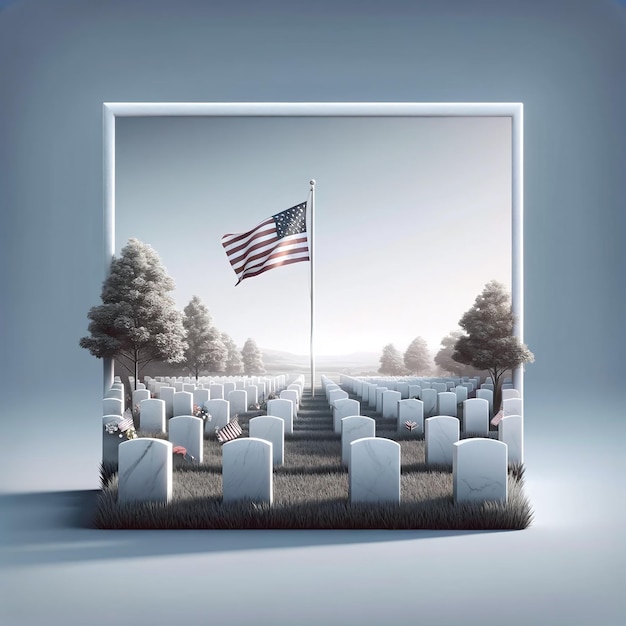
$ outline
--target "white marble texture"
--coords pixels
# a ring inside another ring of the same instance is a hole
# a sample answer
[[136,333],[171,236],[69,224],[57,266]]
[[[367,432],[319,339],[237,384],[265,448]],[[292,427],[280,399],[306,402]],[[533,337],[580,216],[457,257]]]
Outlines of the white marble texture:
[[374,383],[368,383],[367,398],[366,402],[368,407],[375,409],[376,405],[376,393],[377,385]]
[[140,407],[139,427],[143,432],[155,433],[159,432],[166,433],[166,404],[164,400],[154,398],[154,399],[141,400]]
[[123,401],[118,398],[102,398],[102,416],[111,415],[117,415],[122,416],[124,411],[123,406]]
[[492,417],[493,415],[493,390],[480,388],[476,390],[476,399],[484,399],[488,401],[489,407],[489,416]]
[[258,391],[258,401],[262,403],[265,399],[267,395],[267,383],[263,380],[259,380],[256,384]]
[[452,464],[453,444],[460,440],[460,424],[458,418],[447,416],[436,416],[425,419],[425,462],[428,464]]
[[168,503],[172,498],[172,471],[173,463],[172,454],[173,446],[171,442],[152,438],[140,438],[125,441],[121,443],[118,450],[119,462],[119,470],[118,503],[151,501]]
[[247,392],[243,389],[236,389],[230,392],[229,392],[226,399],[230,404],[230,409],[231,415],[243,414],[243,413],[247,412],[248,403],[247,400]]
[[507,457],[507,446],[503,442],[486,438],[472,438],[453,443],[453,496],[455,502],[470,502],[499,501],[506,502],[508,495]]
[[294,419],[298,416],[298,394],[296,390],[286,390],[286,389],[280,392],[279,399],[290,400],[293,405],[293,415]]
[[411,399],[421,399],[421,395],[422,389],[421,385],[415,384],[409,384],[408,389],[408,398]]
[[456,385],[452,390],[456,395],[456,399],[457,405],[461,404],[468,399],[468,389],[461,385]]
[[471,398],[464,401],[463,406],[463,428],[464,432],[480,433],[485,434],[489,432],[489,401],[483,398]]
[[439,393],[448,391],[447,384],[444,382],[432,382],[431,384],[431,388],[436,390]]
[[173,388],[174,386],[175,392],[182,392],[183,390],[183,384],[182,380],[180,381],[176,381],[172,383]]
[[249,437],[226,442],[222,447],[222,467],[223,501],[227,502],[243,500],[249,500],[271,504],[273,500],[273,447],[271,442],[261,439]]
[[267,415],[260,416],[250,419],[249,424],[249,437],[269,441],[272,443],[273,457],[273,467],[284,465],[284,443],[285,421],[278,417]]
[[173,417],[185,415],[192,415],[193,409],[193,392],[181,391],[179,392],[175,392],[173,396]]
[[170,419],[168,425],[169,434],[167,439],[175,446],[183,446],[189,455],[194,457],[198,463],[203,463],[204,422],[201,418],[189,415],[187,416],[177,416]]
[[513,389],[503,389],[502,392],[502,400],[513,398],[519,398],[521,397],[519,392],[517,389],[511,388]]
[[243,379],[239,379],[235,380],[235,389],[238,390],[243,390],[246,384],[246,381]]
[[280,398],[282,399],[275,399],[267,401],[267,415],[275,416],[284,420],[285,424],[284,432],[289,434],[293,433],[294,409],[294,404],[292,400]]
[[521,398],[510,398],[505,400],[503,398],[502,404],[503,412],[504,416],[511,415],[523,415],[523,410],[522,405],[523,403]]
[[205,421],[205,432],[210,433],[214,432],[216,428],[220,428],[226,425],[230,420],[230,404],[228,400],[218,399],[211,399],[204,402],[204,406],[207,410],[212,419]]
[[494,389],[494,385],[493,383],[485,382],[487,383],[482,383],[480,386],[481,389],[488,389],[492,391],[493,393]]
[[183,387],[182,391],[193,393],[196,387],[196,385],[192,383],[183,383]]
[[173,404],[174,393],[176,392],[175,388],[171,386],[161,386],[159,393],[159,398],[165,402],[166,408],[166,418],[168,419],[172,417],[174,413]]
[[402,381],[398,381],[396,385],[396,391],[400,392],[401,395],[401,399],[408,399],[409,397],[409,386],[408,382]]
[[139,390],[134,390],[131,395],[132,409],[134,411],[135,406],[140,404],[141,401],[148,399],[150,399],[150,391],[146,389]]
[[[400,400],[398,404],[399,410],[397,424],[397,432],[410,433],[414,435],[420,435],[424,433],[424,416],[423,401],[411,398],[404,400]],[[417,426],[411,431],[405,428],[405,421],[416,422]]]
[[508,448],[508,463],[523,463],[524,456],[523,433],[523,419],[521,415],[505,415],[498,424],[498,440],[506,444]]
[[[223,393],[223,397],[221,398],[214,398],[217,399],[227,399],[228,395],[230,392],[235,390],[236,386],[234,382],[232,381],[227,381],[222,384]],[[210,390],[210,385],[209,387],[209,392]],[[217,394],[217,389],[216,392]]]
[[394,390],[388,390],[382,394],[382,418],[398,418],[398,403],[402,398],[401,392]]
[[426,380],[423,380],[419,382],[419,386],[420,385],[422,390],[425,389],[431,389],[432,387],[431,388],[432,383]]
[[112,387],[104,393],[104,398],[108,399],[110,398],[114,398],[118,399],[123,402],[124,400],[124,389]]
[[427,418],[437,415],[438,398],[438,394],[436,390],[428,388],[422,388],[420,398],[423,403],[424,417]]
[[357,400],[345,398],[334,401],[333,412],[333,425],[335,433],[340,434],[341,432],[341,421],[344,417],[357,416],[360,414],[360,404]]
[[209,390],[202,388],[196,388],[193,392],[193,404],[202,407],[205,402],[209,400]]
[[349,394],[345,391],[341,389],[334,389],[329,392],[328,397],[328,403],[331,407],[335,401],[341,399],[349,399]]
[[331,391],[336,390],[341,390],[341,388],[338,384],[331,382],[326,385],[324,390],[327,400],[330,404],[330,400],[329,396]]
[[105,429],[106,424],[119,424],[123,418],[117,415],[105,415],[102,419],[102,462],[117,464],[118,460],[118,449],[121,442],[125,440],[125,437],[121,438],[119,436],[119,431],[113,434],[109,434]]
[[350,503],[365,502],[381,502],[400,503],[401,495],[400,477],[401,473],[401,446],[396,442],[385,438],[365,437],[351,442],[349,459],[349,495]]
[[248,407],[251,403],[256,405],[259,401],[258,392],[258,387],[255,385],[246,385],[244,388],[247,394]]
[[457,394],[453,392],[439,392],[437,402],[437,411],[438,415],[446,415],[456,417],[457,415]]
[[377,413],[382,413],[382,399],[383,393],[389,390],[386,386],[377,386],[375,392],[375,396],[376,400],[375,409]]
[[341,420],[341,438],[342,460],[343,465],[349,465],[350,447],[350,443],[357,439],[365,437],[375,437],[376,423],[374,419],[364,416],[357,415],[346,417]]
[[[146,389],[146,385],[145,383],[137,382],[136,389],[137,390],[144,390]],[[149,376],[144,379],[149,380]]]

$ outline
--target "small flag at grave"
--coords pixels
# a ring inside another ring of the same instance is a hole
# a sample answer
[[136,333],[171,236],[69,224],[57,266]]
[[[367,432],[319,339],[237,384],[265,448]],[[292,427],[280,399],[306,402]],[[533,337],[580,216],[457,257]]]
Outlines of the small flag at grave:
[[410,431],[417,427],[417,422],[406,421],[405,424],[405,428],[409,430]]
[[497,426],[504,416],[503,409],[502,409],[492,418],[491,423],[492,425]]
[[243,431],[237,417],[235,417],[227,424],[223,427],[216,430],[216,435],[219,442],[223,444],[224,443],[235,439],[241,435]]
[[238,278],[237,285],[246,278],[257,276],[269,270],[285,265],[310,260],[306,228],[306,211],[307,201],[267,218],[250,231],[239,234],[225,234],[221,240],[229,261]]
[[130,429],[135,427],[134,426],[132,415],[130,409],[126,409],[122,421],[118,425],[118,430],[121,432],[125,432]]

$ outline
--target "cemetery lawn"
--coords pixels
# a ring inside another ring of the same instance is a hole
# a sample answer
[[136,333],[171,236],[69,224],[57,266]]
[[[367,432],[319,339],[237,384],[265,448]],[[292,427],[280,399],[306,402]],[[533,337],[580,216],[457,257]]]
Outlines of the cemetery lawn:
[[[529,527],[534,513],[524,493],[524,467],[519,465],[508,468],[508,502],[454,503],[452,467],[426,465],[423,436],[395,432],[395,420],[384,419],[372,412],[363,411],[376,419],[376,436],[395,440],[401,445],[401,504],[349,504],[348,469],[341,465],[341,437],[333,432],[327,408],[303,410],[294,421],[294,433],[285,435],[284,464],[273,469],[273,505],[250,502],[222,502],[221,447],[214,437],[204,438],[204,463],[176,463],[173,472],[173,489],[171,503],[117,503],[117,474],[114,467],[102,468],[102,488],[94,521],[96,527],[104,529],[391,529],[472,530],[519,530]],[[259,412],[239,416],[246,438],[249,419]],[[138,436],[156,436],[140,432]]]

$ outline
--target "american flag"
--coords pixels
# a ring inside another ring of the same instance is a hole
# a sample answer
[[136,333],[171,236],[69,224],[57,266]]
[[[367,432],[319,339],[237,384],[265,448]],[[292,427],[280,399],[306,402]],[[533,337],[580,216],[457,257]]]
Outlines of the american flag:
[[120,432],[124,432],[131,428],[134,428],[133,418],[130,409],[126,409],[122,421],[120,421],[118,425],[118,429]]
[[226,252],[228,259],[238,278],[237,285],[246,278],[257,276],[273,268],[298,262],[310,260],[306,228],[306,209],[307,201],[274,215],[260,223],[252,230],[239,234],[227,234],[222,237],[222,244]]
[[238,418],[235,417],[227,424],[223,427],[216,430],[216,435],[219,442],[223,444],[224,443],[235,439],[240,436],[243,432],[241,426],[238,421]]

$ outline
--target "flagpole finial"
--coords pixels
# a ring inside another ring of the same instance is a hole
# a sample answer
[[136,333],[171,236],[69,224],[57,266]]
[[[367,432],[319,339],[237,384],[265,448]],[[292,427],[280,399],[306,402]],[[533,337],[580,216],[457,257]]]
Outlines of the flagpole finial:
[[316,182],[314,179],[311,179],[310,182],[310,184],[312,187],[315,186]]

